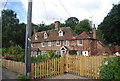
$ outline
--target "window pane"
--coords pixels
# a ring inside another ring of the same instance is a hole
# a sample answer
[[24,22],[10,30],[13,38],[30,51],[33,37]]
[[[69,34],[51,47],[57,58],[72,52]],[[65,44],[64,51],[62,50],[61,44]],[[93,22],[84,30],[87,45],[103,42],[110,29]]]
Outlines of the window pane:
[[80,45],[82,45],[82,40],[77,40],[77,44]]
[[60,45],[60,41],[56,41],[56,44],[57,46]]

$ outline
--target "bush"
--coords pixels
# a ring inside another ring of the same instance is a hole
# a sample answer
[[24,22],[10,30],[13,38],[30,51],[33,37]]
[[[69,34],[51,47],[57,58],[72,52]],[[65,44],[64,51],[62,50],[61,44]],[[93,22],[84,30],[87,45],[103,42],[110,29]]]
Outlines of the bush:
[[[101,70],[99,75],[99,79],[114,79],[113,81],[117,81],[115,80],[120,79],[120,57],[112,57],[107,60],[108,62],[108,64],[105,64],[101,66]],[[106,81],[107,80],[105,80],[105,81]]]
[[70,55],[76,55],[77,51],[76,53],[76,50],[70,50]]
[[[21,47],[16,45],[17,46],[11,46],[11,47],[6,49],[5,47],[3,50],[3,55],[5,56],[2,56],[9,60],[13,60],[20,61],[24,62],[24,51]],[[17,59],[13,59],[13,55],[14,57]],[[6,57],[6,55],[7,55],[7,56]]]
[[6,54],[7,50],[6,48],[2,48],[2,56],[4,56]]
[[31,57],[31,61],[34,63],[42,62],[43,61],[55,58],[62,57],[60,55],[56,54],[53,53],[53,52],[49,52],[42,55],[37,56],[39,57]]
[[17,60],[17,56],[13,55],[5,55],[2,57],[8,60],[15,60],[13,61]]

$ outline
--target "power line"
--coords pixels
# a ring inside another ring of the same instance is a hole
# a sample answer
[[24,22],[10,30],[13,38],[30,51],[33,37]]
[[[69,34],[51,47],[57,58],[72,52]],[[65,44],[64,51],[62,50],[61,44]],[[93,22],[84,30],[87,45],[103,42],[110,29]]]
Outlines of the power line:
[[[42,10],[44,10],[42,5],[39,5]],[[45,14],[42,14],[43,15],[43,18],[46,18]],[[40,4],[41,2],[39,2],[40,0],[38,0],[38,4]],[[38,14],[40,14],[40,10]],[[40,18],[40,15],[39,15],[39,18]],[[43,21],[42,21],[42,24],[43,24]],[[39,11],[40,9],[38,9]],[[40,20],[40,19],[39,19]]]
[[51,2],[57,9],[61,14],[65,17],[65,16],[58,7],[56,3],[55,5],[55,3],[51,1]]
[[[40,24],[40,18],[39,11],[37,3],[36,4],[37,11],[38,13],[37,14],[39,22],[38,24]],[[38,1],[39,3],[39,0]]]
[[3,9],[5,9],[6,6],[8,2],[8,0],[7,0],[5,4]]
[[48,22],[48,17],[45,5],[44,0],[43,1],[43,3],[46,16]]
[[59,1],[60,3],[69,16],[70,16],[69,12],[67,10],[60,0]]

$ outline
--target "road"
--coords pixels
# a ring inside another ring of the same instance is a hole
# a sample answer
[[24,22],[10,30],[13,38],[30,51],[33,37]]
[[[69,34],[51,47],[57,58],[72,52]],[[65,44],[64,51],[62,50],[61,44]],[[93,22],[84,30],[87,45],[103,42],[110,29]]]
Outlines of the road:
[[19,76],[20,75],[7,69],[2,68],[2,79],[18,79]]

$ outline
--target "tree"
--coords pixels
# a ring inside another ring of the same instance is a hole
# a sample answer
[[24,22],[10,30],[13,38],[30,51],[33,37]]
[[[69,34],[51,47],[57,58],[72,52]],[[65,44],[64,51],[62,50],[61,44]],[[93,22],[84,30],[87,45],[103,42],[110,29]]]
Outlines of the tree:
[[75,26],[79,23],[79,20],[75,17],[71,17],[69,18],[64,22],[66,22],[66,26],[72,27],[70,28],[74,30],[75,30]]
[[90,21],[87,19],[83,19],[85,20],[80,21],[80,23],[76,25],[75,30],[76,33],[79,34],[83,32],[84,31],[88,33],[90,33],[90,32],[92,29],[90,25]]
[[27,25],[23,24],[25,23],[19,24],[19,19],[17,18],[17,14],[12,10],[6,9],[8,10],[3,10],[2,13],[2,47],[3,47],[7,48],[13,45],[19,45],[23,48],[24,48],[25,36],[25,26]]
[[2,46],[5,47],[9,47],[10,45],[13,41],[13,39],[12,39],[15,35],[14,36],[15,32],[14,29],[15,31],[14,27],[19,23],[19,21],[16,16],[17,16],[16,12],[15,14],[14,11],[7,9],[8,10],[3,10],[2,13],[2,42],[3,40],[2,44],[3,42]]
[[120,45],[120,41],[119,43],[120,39],[120,4],[118,5],[114,5],[112,9],[111,10],[104,19],[102,23],[101,21],[101,23],[98,27],[98,31],[99,30],[103,33],[104,37],[104,41],[105,41],[109,44],[110,43],[116,45]]

